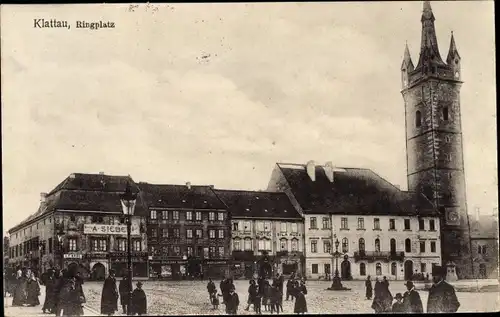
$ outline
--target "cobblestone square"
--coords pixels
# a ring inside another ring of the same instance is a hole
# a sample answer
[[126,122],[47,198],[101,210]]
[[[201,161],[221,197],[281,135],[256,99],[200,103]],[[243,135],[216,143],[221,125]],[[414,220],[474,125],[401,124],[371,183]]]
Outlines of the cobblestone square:
[[[209,302],[206,286],[206,281],[145,281],[143,287],[148,298],[148,315],[159,315],[206,314],[210,315],[225,314],[224,305],[220,305],[218,310],[213,310]],[[309,314],[316,314],[345,313],[343,314],[373,313],[371,306],[372,301],[364,299],[364,281],[343,282],[351,291],[338,292],[325,290],[331,283],[323,281],[307,281],[308,294],[306,296]],[[499,293],[492,292],[484,293],[470,293],[461,292],[456,293],[461,303],[460,312],[488,312],[496,311],[500,304]],[[88,305],[95,310],[99,310],[102,283],[89,282],[84,285]],[[244,311],[248,295],[247,290],[249,281],[243,280],[236,280],[235,285],[241,303],[237,314],[249,315],[254,313]],[[390,287],[392,294],[406,291],[402,281],[392,281]],[[293,313],[293,301],[283,301],[284,314]],[[419,291],[425,310],[428,296],[427,291]],[[218,288],[220,281],[215,281]]]

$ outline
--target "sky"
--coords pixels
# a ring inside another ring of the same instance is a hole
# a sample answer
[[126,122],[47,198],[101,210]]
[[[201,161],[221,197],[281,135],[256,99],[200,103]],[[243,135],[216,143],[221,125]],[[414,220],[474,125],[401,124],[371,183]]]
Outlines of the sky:
[[[212,184],[219,188],[262,190],[266,188],[275,162],[302,163],[313,160],[321,164],[331,160],[337,167],[367,167],[403,189],[407,188],[404,115],[400,70],[406,41],[416,65],[420,46],[422,2],[407,2],[182,4],[142,5],[136,8],[125,5],[59,5],[1,6],[3,216],[4,232],[38,210],[41,192],[48,192],[73,172],[131,175],[135,181],[176,184]],[[452,30],[462,61],[461,105],[465,168],[469,212],[476,207],[489,214],[497,205],[497,182],[494,8],[492,1],[431,2],[441,54],[446,60]],[[72,29],[41,29],[32,27],[34,18],[67,20]],[[114,21],[115,29],[76,29],[76,21],[100,21]]]

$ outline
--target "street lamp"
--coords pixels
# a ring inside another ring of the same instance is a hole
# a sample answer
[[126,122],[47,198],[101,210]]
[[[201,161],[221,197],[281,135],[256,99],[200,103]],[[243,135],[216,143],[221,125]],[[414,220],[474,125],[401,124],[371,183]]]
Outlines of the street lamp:
[[131,252],[131,226],[132,216],[134,213],[137,195],[137,194],[132,193],[131,188],[129,183],[127,182],[126,188],[124,194],[120,195],[120,199],[123,211],[126,216],[127,222],[126,221],[127,229],[127,260],[128,274],[129,292],[127,302],[127,313],[130,313],[131,304],[132,286],[132,275]]
[[338,248],[340,243],[338,239],[336,237],[335,246],[335,253],[331,254],[335,257],[335,264],[336,264],[334,277],[333,279],[332,286],[326,290],[333,290],[337,291],[346,290],[351,290],[342,286],[341,280],[339,276],[338,265],[338,258],[340,257],[340,253],[338,252]]

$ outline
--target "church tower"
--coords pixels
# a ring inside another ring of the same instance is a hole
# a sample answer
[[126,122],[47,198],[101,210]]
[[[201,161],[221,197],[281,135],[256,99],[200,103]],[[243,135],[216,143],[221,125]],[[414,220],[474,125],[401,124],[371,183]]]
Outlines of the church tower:
[[446,63],[441,59],[434,24],[435,19],[429,1],[424,1],[423,10],[421,19],[422,27],[419,61],[414,67],[407,44],[401,68],[402,92],[405,108],[407,157],[407,178],[409,190],[422,193],[436,205],[441,217],[441,245],[443,265],[453,262],[456,266],[457,275],[461,279],[471,277],[471,255],[466,198],[460,106],[461,70],[460,59],[452,32]]

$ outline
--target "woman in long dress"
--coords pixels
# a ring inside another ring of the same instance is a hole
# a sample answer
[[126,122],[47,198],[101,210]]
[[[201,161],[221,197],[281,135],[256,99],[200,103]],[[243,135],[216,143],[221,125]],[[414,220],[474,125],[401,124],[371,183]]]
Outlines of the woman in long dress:
[[307,296],[307,289],[304,282],[302,280],[300,286],[297,287],[295,291],[295,298],[294,313],[298,314],[302,314],[307,313],[307,302],[305,296],[306,294]]
[[26,302],[27,297],[26,290],[28,277],[27,279],[27,272],[25,268],[20,275],[18,272],[18,278],[17,276],[16,284],[13,297],[12,306],[23,306]]
[[366,299],[371,300],[371,299],[373,295],[373,290],[370,278],[370,276],[367,276],[367,278],[365,282],[366,294]]
[[32,272],[27,281],[26,288],[27,298],[26,302],[28,306],[36,306],[40,305],[39,297],[40,295],[40,287],[38,282],[34,274]]

